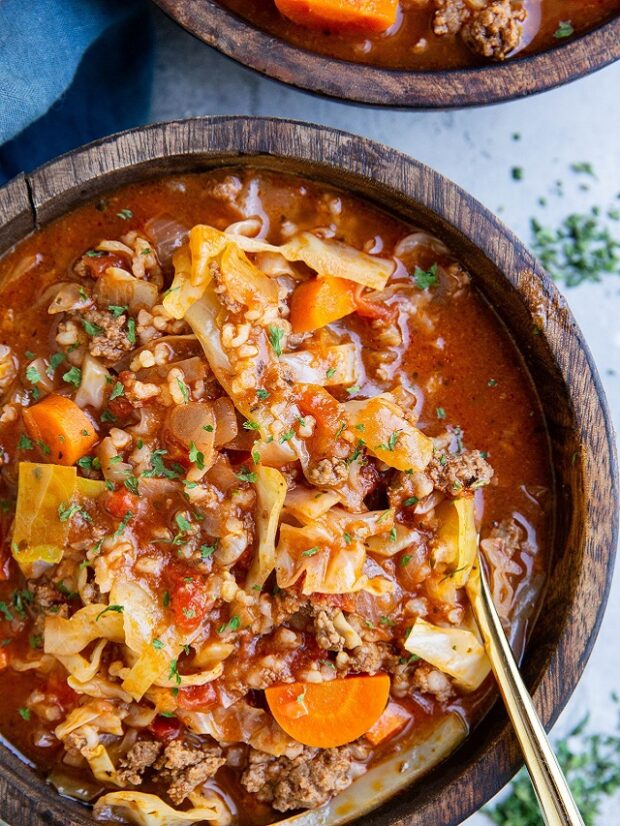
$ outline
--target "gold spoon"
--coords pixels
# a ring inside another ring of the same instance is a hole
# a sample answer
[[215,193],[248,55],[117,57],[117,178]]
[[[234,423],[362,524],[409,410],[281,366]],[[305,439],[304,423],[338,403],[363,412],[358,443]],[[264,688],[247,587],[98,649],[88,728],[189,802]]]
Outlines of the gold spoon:
[[492,599],[486,575],[478,553],[467,587],[474,615],[481,633],[494,675],[516,734],[541,810],[546,826],[585,826],[580,813],[520,674],[511,649]]

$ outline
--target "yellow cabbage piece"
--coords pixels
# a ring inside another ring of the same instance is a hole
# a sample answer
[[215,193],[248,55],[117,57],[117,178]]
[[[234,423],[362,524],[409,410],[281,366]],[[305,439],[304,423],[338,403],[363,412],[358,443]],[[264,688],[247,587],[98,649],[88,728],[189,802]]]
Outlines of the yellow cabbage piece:
[[341,594],[365,589],[374,592],[383,592],[384,581],[379,576],[371,579],[364,573],[366,554],[364,546],[360,540],[351,540],[347,545],[344,539],[337,539],[331,530],[321,523],[299,528],[284,523],[280,527],[280,536],[276,554],[276,577],[278,586],[282,588],[290,587],[303,577],[302,594],[322,593]]
[[230,814],[220,799],[214,795],[209,799],[196,795],[190,795],[190,801],[197,804],[192,809],[181,811],[173,809],[154,794],[132,791],[120,791],[106,794],[97,800],[92,812],[97,820],[122,819],[138,826],[181,826],[208,821],[219,826],[226,826],[231,820]]
[[419,657],[453,678],[465,691],[472,691],[479,687],[489,673],[491,667],[484,648],[472,632],[463,628],[439,627],[419,618],[415,622],[404,644],[407,651]]
[[289,261],[302,261],[318,274],[344,278],[376,290],[382,290],[396,267],[393,261],[370,255],[342,242],[329,239],[322,239],[310,232],[302,232],[280,247],[272,245],[258,239],[244,236],[232,236],[241,248],[249,252],[275,252],[281,254]]
[[298,485],[286,493],[285,510],[303,524],[310,524],[328,512],[339,500],[339,495],[334,491],[322,491],[302,485]]
[[173,263],[175,272],[173,281],[163,300],[163,306],[174,318],[181,319],[195,302],[201,298],[212,277],[210,262],[225,248],[226,240],[224,234],[207,225],[197,225],[189,232],[189,245],[182,247],[173,254]]
[[383,535],[369,537],[366,543],[368,550],[376,556],[389,557],[393,556],[411,545],[420,541],[420,534],[415,530],[400,524],[395,524],[389,538]]
[[345,385],[349,386],[361,384],[363,380],[363,367],[357,347],[353,342],[345,344],[330,346],[319,352],[310,350],[301,350],[281,355],[280,362],[284,365],[291,380],[303,383],[325,386]]
[[258,547],[247,579],[246,588],[251,589],[255,586],[262,587],[275,566],[275,542],[280,516],[287,492],[287,484],[285,478],[277,469],[258,465],[255,470],[256,476],[256,490],[257,496],[256,523],[258,539]]
[[432,458],[433,450],[433,441],[411,424],[405,417],[401,409],[385,394],[361,401],[348,402],[344,405],[350,427],[355,429],[356,437],[362,438],[369,452],[389,466],[402,471],[412,470],[419,471],[424,470]]
[[454,587],[459,588],[464,587],[470,575],[476,557],[478,544],[478,536],[475,523],[475,507],[473,498],[461,498],[442,502],[435,510],[435,515],[439,523],[439,527],[436,537],[436,543],[440,548],[441,560],[448,562],[451,570],[448,574]]
[[12,554],[25,577],[39,576],[47,565],[57,564],[62,559],[70,526],[70,519],[60,520],[59,506],[67,507],[80,497],[94,498],[106,489],[104,482],[83,479],[77,476],[76,468],[50,464],[21,462],[19,466],[17,503],[11,547]]
[[119,612],[105,610],[109,607],[104,604],[90,604],[78,610],[68,619],[59,616],[49,615],[45,618],[44,641],[44,652],[50,654],[66,656],[77,654],[91,642],[96,639],[104,638],[119,643],[124,642],[123,615]]

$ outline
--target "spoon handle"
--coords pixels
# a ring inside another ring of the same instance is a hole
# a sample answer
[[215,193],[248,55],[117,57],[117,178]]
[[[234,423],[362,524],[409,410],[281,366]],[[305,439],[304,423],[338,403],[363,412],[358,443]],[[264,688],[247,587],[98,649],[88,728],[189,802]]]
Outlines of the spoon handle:
[[580,813],[520,674],[507,638],[492,599],[484,568],[478,560],[468,584],[468,590],[473,609],[498,686],[522,750],[525,762],[547,826],[584,826]]

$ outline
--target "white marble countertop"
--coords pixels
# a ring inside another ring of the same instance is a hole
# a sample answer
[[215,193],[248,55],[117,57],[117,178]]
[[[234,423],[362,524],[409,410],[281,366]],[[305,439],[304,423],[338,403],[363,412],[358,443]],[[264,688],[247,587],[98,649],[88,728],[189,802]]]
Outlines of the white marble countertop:
[[[157,35],[156,70],[151,120],[162,120],[206,114],[241,114],[287,117],[330,125],[386,143],[419,159],[458,183],[500,216],[522,239],[529,241],[529,217],[538,216],[544,224],[553,227],[571,212],[584,212],[594,205],[620,207],[620,63],[578,82],[543,95],[491,107],[445,112],[406,113],[347,106],[290,89],[243,68],[191,37],[156,11]],[[563,291],[591,347],[605,387],[617,429],[620,421],[620,278],[608,275],[605,281]],[[613,690],[620,692],[620,653],[617,642],[620,624],[620,574],[615,578],[602,630],[584,676],[555,730],[565,734],[589,709],[594,729],[610,732],[616,725],[617,709],[609,698]],[[569,168],[575,162],[591,162],[597,177],[577,175]],[[599,821],[602,826],[620,822],[612,801]],[[479,814],[467,820],[467,826],[483,826],[491,821]],[[523,169],[523,179],[515,182],[510,171],[517,166]],[[558,179],[564,182],[562,198],[555,193]],[[545,209],[537,203],[540,196],[548,198]]]

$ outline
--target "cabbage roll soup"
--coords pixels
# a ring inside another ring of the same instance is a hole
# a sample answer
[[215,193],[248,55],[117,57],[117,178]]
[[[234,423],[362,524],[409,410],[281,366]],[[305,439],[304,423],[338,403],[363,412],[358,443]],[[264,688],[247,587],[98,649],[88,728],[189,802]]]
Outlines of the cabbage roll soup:
[[393,68],[427,70],[455,68],[481,64],[539,51],[570,40],[620,13],[620,0],[221,0],[222,4],[257,26],[296,46],[343,60]]
[[349,819],[370,793],[363,779],[384,767],[407,783],[399,757],[430,743],[424,766],[450,751],[487,710],[496,692],[469,606],[467,590],[478,545],[487,559],[495,603],[515,646],[520,652],[545,580],[553,502],[547,438],[539,403],[513,343],[461,264],[440,239],[345,194],[303,179],[246,169],[226,169],[131,185],[75,210],[22,242],[1,260],[0,413],[1,476],[0,659],[4,682],[0,731],[58,792],[92,805],[95,819],[140,823],[267,824],[345,797],[353,783]]

